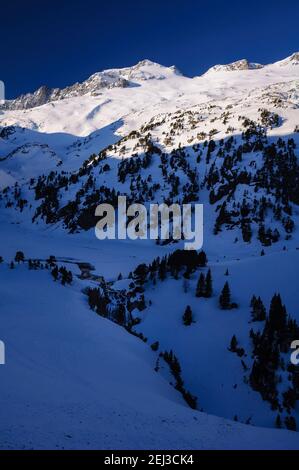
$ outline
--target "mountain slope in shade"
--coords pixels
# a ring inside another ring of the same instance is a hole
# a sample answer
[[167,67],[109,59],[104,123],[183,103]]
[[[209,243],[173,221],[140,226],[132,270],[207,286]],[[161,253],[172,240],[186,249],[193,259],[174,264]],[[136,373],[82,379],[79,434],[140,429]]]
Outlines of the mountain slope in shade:
[[1,385],[0,394],[2,404],[0,414],[1,449],[112,449],[217,449],[226,448],[253,449],[295,449],[298,445],[298,437],[296,433],[258,428],[235,423],[192,410],[185,405],[178,393],[174,391],[163,377],[154,371],[155,355],[148,347],[117,325],[95,315],[82,300],[76,281],[72,287],[65,287],[53,282],[48,272],[31,271],[24,265],[12,270],[5,264],[0,266],[0,293],[5,305],[1,307],[1,337],[6,343],[7,364],[0,368]]

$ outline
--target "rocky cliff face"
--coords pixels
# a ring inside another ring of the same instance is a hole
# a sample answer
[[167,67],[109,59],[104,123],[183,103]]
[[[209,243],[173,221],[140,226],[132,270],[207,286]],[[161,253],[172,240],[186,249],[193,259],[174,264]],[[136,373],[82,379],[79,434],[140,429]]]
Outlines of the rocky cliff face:
[[33,93],[29,93],[21,96],[14,100],[8,100],[0,107],[3,109],[13,110],[20,109],[28,109],[43,105],[49,102],[77,96],[82,96],[88,93],[97,94],[102,89],[106,88],[121,87],[123,88],[129,86],[128,81],[119,76],[113,74],[99,73],[100,74],[95,74],[85,81],[81,83],[77,83],[64,89],[54,88],[50,88],[46,86],[41,87]]

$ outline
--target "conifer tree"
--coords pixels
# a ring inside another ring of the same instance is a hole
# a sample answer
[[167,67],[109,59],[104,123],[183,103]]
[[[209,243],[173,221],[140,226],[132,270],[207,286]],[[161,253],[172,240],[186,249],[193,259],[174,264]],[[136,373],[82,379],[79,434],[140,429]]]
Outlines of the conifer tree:
[[279,414],[278,414],[275,421],[275,424],[277,428],[281,428],[282,426],[281,418]]
[[224,224],[229,222],[230,220],[230,216],[226,208],[226,202],[224,202],[221,207],[215,223],[214,230],[214,234],[217,235],[221,230],[221,226]]
[[70,271],[66,271],[66,282],[67,284],[71,284],[73,280],[73,276],[71,271],[69,270]]
[[286,325],[287,315],[285,307],[282,303],[281,299],[280,294],[275,294],[272,299],[271,301],[269,313],[269,326],[272,331],[276,331],[281,332],[283,331]]
[[163,259],[162,259],[159,266],[158,272],[158,276],[161,281],[165,280],[167,274],[166,261]]
[[285,419],[285,424],[287,429],[289,430],[296,431],[297,429],[297,427],[295,419],[293,416],[287,416]]
[[188,405],[193,409],[196,409],[197,405],[197,398],[194,396],[188,391],[183,390],[183,396]]
[[19,262],[24,262],[25,258],[24,253],[21,251],[17,251],[15,257],[15,262],[21,263]]
[[67,284],[71,284],[72,280],[72,275],[71,271],[69,271],[64,267],[66,266],[62,266],[61,268],[60,266],[59,272],[61,275],[61,284],[63,285]]
[[256,298],[254,295],[251,300],[251,303],[252,321],[264,321],[266,318],[266,310],[262,301],[260,297]]
[[250,242],[252,237],[252,233],[251,226],[249,222],[242,219],[241,223],[241,227],[243,240],[245,242]]
[[56,266],[52,269],[51,273],[54,279],[54,281],[57,281],[59,274],[58,267]]
[[225,283],[219,298],[219,302],[221,309],[225,310],[230,308],[231,305],[230,300],[230,290],[228,282]]
[[159,341],[157,341],[151,344],[151,348],[153,351],[157,351],[159,348]]
[[233,335],[233,336],[230,343],[229,351],[234,352],[238,351],[237,350],[237,347],[238,343],[235,335]]
[[205,293],[206,287],[205,277],[203,273],[200,273],[200,274],[197,285],[196,290],[196,297],[204,297]]
[[145,263],[141,263],[143,264],[138,265],[134,272],[133,277],[136,283],[137,283],[140,285],[144,284],[145,283],[148,272],[148,268],[146,264]]
[[199,267],[205,267],[207,264],[207,256],[205,252],[204,251],[200,251],[202,252],[199,252],[197,256],[198,264]]
[[192,311],[189,305],[186,308],[186,309],[183,316],[183,322],[185,326],[190,326],[193,322],[193,316]]
[[206,274],[205,285],[205,297],[209,298],[210,297],[212,296],[212,280],[211,271],[209,268],[207,275]]
[[116,308],[115,317],[116,321],[121,325],[123,325],[125,324],[126,316],[126,310],[124,305],[120,303],[119,303]]
[[181,372],[181,367],[178,359],[174,354],[173,357],[171,365],[171,368],[175,376],[176,377],[180,376]]
[[256,301],[257,301],[257,299],[255,295],[253,295],[251,299],[250,304],[251,309],[253,309]]
[[283,392],[283,405],[287,410],[289,414],[291,410],[293,408],[295,408],[297,396],[295,388],[289,387],[287,391]]
[[48,264],[52,267],[53,267],[56,262],[56,257],[54,255],[50,255],[47,260],[46,260]]

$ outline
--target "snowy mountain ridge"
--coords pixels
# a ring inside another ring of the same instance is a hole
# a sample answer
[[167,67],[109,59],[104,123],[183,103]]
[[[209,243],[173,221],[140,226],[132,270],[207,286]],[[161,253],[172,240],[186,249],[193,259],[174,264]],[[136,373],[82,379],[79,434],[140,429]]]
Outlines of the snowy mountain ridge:
[[61,100],[74,97],[79,97],[89,93],[93,96],[101,93],[104,89],[119,88],[123,88],[131,86],[138,86],[138,82],[146,80],[163,80],[172,75],[182,75],[175,66],[169,67],[164,67],[149,60],[142,60],[134,66],[118,69],[109,69],[93,74],[86,80],[81,83],[76,83],[63,89],[55,88],[50,88],[46,86],[41,87],[33,93],[22,95],[14,100],[6,101],[2,107],[4,109],[25,109],[37,107],[53,101]]
[[[12,100],[7,100],[0,108],[1,109],[17,110],[28,109],[41,106],[47,103],[74,97],[78,97],[90,94],[93,96],[101,93],[104,89],[119,88],[123,88],[140,85],[143,81],[150,80],[164,80],[176,76],[184,77],[180,71],[174,66],[166,67],[147,59],[145,59],[130,67],[109,69],[93,74],[86,80],[81,83],[76,83],[65,88],[61,89],[42,86],[33,93],[29,93]],[[238,71],[245,70],[256,70],[266,67],[267,70],[271,70],[277,66],[282,67],[299,65],[299,53],[293,53],[292,55],[282,60],[270,65],[263,65],[243,59],[224,65],[215,65],[202,75],[204,76],[213,73]]]

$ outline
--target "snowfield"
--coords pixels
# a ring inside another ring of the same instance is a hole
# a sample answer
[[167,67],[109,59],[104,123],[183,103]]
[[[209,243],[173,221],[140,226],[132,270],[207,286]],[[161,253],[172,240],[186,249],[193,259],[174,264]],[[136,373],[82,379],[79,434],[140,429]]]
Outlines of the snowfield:
[[179,394],[154,370],[155,354],[138,339],[130,335],[121,327],[92,313],[78,290],[77,282],[70,288],[62,287],[51,280],[48,272],[30,271],[23,265],[12,270],[5,264],[0,266],[1,315],[1,337],[6,343],[6,365],[0,367],[1,385],[1,400],[0,423],[1,439],[0,448],[71,449],[157,449],[298,448],[298,437],[296,433],[258,428],[231,422],[192,410],[185,404]]

